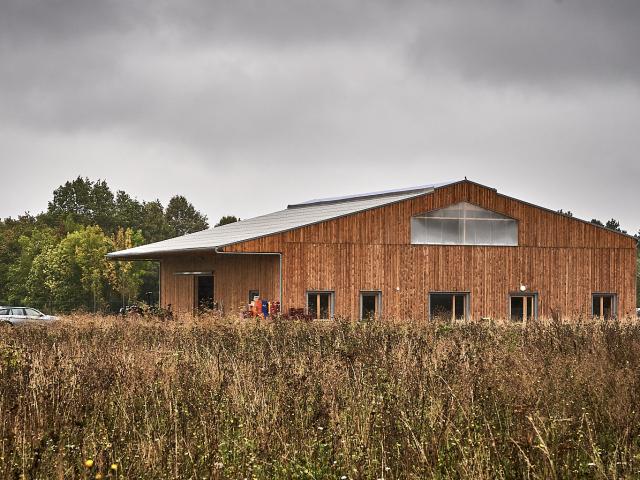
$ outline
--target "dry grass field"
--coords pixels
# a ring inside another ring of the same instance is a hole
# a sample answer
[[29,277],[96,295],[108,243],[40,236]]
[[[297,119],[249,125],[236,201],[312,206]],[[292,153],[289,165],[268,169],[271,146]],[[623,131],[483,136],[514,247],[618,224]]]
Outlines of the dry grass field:
[[151,478],[155,479],[258,478],[342,479],[447,478],[640,478],[640,325],[633,322],[539,322],[526,325],[385,322],[368,323],[325,323],[240,321],[210,317],[187,321],[75,316],[51,326],[5,327],[0,330],[0,477],[36,479]]

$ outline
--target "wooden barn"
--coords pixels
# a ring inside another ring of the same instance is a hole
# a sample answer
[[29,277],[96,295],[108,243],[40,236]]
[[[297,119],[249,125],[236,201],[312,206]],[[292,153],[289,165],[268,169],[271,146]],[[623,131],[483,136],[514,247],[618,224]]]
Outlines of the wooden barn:
[[109,254],[110,259],[144,259],[160,261],[160,303],[176,312],[196,312],[199,306],[215,306],[230,314],[243,312],[255,298],[279,304],[283,314],[295,309],[319,319],[380,317],[409,319],[442,317],[471,319],[492,318],[531,319],[554,316],[597,316],[611,318],[636,315],[636,241],[633,237],[500,194],[494,189],[466,180],[407,189],[317,200],[288,206],[285,210],[192,234]]

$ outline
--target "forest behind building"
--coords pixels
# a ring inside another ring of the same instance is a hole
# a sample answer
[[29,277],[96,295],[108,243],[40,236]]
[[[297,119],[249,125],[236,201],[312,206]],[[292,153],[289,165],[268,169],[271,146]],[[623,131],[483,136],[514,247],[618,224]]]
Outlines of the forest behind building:
[[65,312],[77,310],[94,311],[117,311],[121,305],[141,301],[151,304],[158,302],[158,263],[148,261],[116,262],[107,260],[105,256],[109,252],[129,248],[202,230],[209,227],[207,216],[198,211],[184,196],[174,195],[165,207],[159,200],[141,201],[121,189],[114,193],[106,181],[79,177],[55,189],[45,211],[36,215],[26,213],[16,218],[7,218],[0,221],[0,305],[27,305],[48,311]]

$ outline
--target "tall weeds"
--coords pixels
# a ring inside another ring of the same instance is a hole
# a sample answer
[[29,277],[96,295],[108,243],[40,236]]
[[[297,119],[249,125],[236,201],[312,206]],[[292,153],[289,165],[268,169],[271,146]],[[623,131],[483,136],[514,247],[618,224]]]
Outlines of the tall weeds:
[[631,478],[640,476],[640,326],[636,323],[537,322],[526,325],[479,323],[452,324],[385,321],[370,323],[239,322],[215,318],[167,322],[77,316],[47,327],[3,328],[0,334],[0,477],[5,478],[159,478],[416,478]]

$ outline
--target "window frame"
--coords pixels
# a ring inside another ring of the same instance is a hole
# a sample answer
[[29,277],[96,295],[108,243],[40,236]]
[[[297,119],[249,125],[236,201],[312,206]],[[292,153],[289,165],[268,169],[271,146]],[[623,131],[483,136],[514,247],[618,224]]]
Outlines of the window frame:
[[364,296],[374,296],[375,298],[376,306],[375,315],[373,319],[376,320],[380,319],[382,314],[382,290],[361,290],[359,293],[360,306],[359,311],[359,320],[370,320],[364,318],[363,314],[364,300]]
[[309,306],[309,295],[329,294],[329,318],[320,318],[317,316],[312,319],[317,320],[333,320],[335,313],[335,290],[305,290],[305,311],[307,315],[310,315]]
[[[618,318],[618,297],[617,293],[613,292],[592,292],[591,297],[591,318],[600,318],[605,320],[610,319],[614,320]],[[596,316],[594,311],[593,304],[596,297],[611,297],[611,314],[609,318],[602,315]]]
[[534,314],[532,318],[529,314],[526,321],[533,320],[538,320],[539,310],[539,292],[528,292],[515,291],[508,294],[508,313],[509,311],[508,320],[515,322],[520,322],[525,320],[513,320],[512,315],[512,307],[511,302],[513,298],[522,297],[533,298],[532,302]]
[[[431,310],[432,304],[432,295],[441,295],[464,296],[464,316],[463,321],[468,321],[470,317],[471,295],[470,291],[429,291],[428,294],[428,300],[427,311],[429,322],[434,320]],[[449,320],[451,321],[455,320],[458,321],[461,319],[453,318]]]

